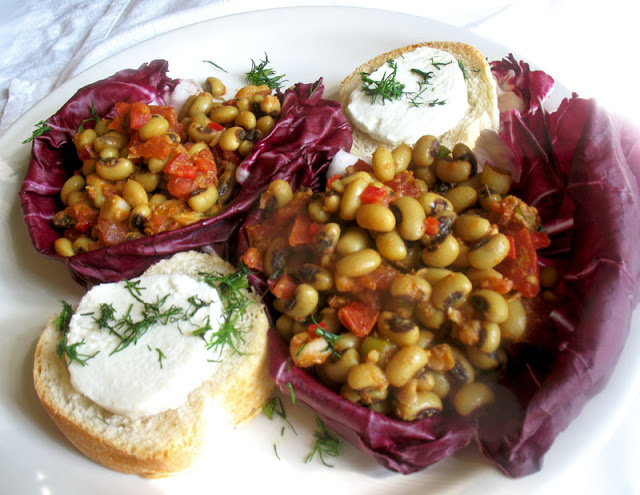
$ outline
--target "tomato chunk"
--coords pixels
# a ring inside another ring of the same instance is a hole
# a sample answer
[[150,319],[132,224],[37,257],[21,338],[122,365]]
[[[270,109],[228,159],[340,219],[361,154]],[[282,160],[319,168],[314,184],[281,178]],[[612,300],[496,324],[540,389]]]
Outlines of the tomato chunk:
[[[288,299],[292,297],[298,285],[296,281],[288,274],[284,274],[275,282],[271,288],[271,292],[279,299]],[[274,282],[270,280],[269,283]]]
[[536,296],[540,289],[538,260],[536,250],[532,239],[531,234],[527,228],[523,228],[513,234],[513,239],[515,250],[515,255],[512,259],[508,257],[495,268],[513,283],[513,288],[521,292],[525,297],[532,298]]
[[363,337],[369,334],[376,324],[379,314],[376,309],[360,302],[354,301],[342,307],[338,310],[338,317],[341,323],[351,332],[358,337]]

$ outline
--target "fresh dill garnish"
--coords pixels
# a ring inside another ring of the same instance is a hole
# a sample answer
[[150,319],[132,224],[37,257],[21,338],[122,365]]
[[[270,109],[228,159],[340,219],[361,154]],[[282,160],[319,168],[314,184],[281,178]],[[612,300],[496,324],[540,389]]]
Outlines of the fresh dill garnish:
[[247,82],[254,85],[267,85],[270,89],[275,89],[281,86],[286,81],[284,78],[286,74],[276,75],[275,70],[266,66],[270,63],[267,55],[265,52],[265,59],[260,61],[257,65],[253,59],[251,61],[251,70],[245,74],[246,83]]
[[458,60],[458,64],[462,72],[464,80],[467,81],[468,79],[468,75],[463,63],[462,60]]
[[309,94],[309,97],[310,99],[319,87],[320,85],[320,80],[318,80],[311,86]]
[[292,403],[295,403],[296,401],[296,397],[295,392],[291,383],[287,381],[286,385],[288,388],[289,389]]
[[451,60],[447,62],[439,62],[435,61],[433,57],[431,57],[430,61],[433,66],[437,69],[440,70],[442,66],[445,66],[451,64],[452,62]]
[[73,311],[70,305],[65,301],[61,301],[62,307],[60,315],[53,321],[61,335],[60,339],[56,347],[56,355],[61,359],[65,356],[68,358],[69,362],[75,362],[83,366],[85,366],[88,360],[94,357],[98,354],[98,351],[91,355],[80,353],[78,351],[78,346],[85,344],[84,340],[73,344],[69,345],[67,339],[70,321],[73,314]]
[[272,397],[263,406],[262,410],[269,420],[272,420],[275,415],[279,416],[291,429],[297,436],[297,433],[291,422],[288,420],[284,406],[282,400],[278,397]]
[[90,109],[92,116],[92,117],[85,119],[83,119],[79,127],[78,128],[77,133],[80,133],[84,131],[84,124],[87,122],[94,122],[96,123],[100,122],[100,118],[95,108],[94,102],[92,99],[92,105],[91,103]]
[[273,446],[274,452],[278,460],[280,460],[280,458],[277,450],[277,446],[274,442]]
[[159,348],[155,348],[156,352],[157,350],[158,357],[158,361],[161,369],[163,368],[162,361],[162,359],[166,359],[166,357],[163,352]]
[[220,70],[226,73],[228,73],[228,71],[219,65],[214,62],[210,60],[203,60],[204,63],[206,63],[210,64]]
[[24,140],[22,143],[23,145],[32,141],[36,138],[46,133],[47,132],[51,131],[51,127],[49,127],[48,122],[43,120],[36,124],[36,129],[32,132],[32,136]]
[[337,457],[341,455],[340,450],[342,446],[342,441],[334,436],[329,432],[321,419],[316,416],[316,424],[318,425],[319,431],[314,432],[315,441],[314,450],[305,458],[305,463],[309,463],[317,453],[323,465],[329,467],[333,467],[333,465],[329,464],[325,461],[324,456]]
[[225,275],[218,273],[199,273],[202,281],[215,288],[218,292],[225,308],[218,330],[211,333],[207,341],[207,347],[221,353],[224,346],[229,346],[235,353],[242,354],[239,349],[240,344],[244,343],[243,331],[236,326],[246,307],[251,303],[244,292],[249,286],[248,276],[250,270],[243,264],[240,269],[232,273]]
[[435,100],[431,100],[426,104],[431,107],[437,106],[441,106],[446,104],[447,100],[433,99]]
[[403,96],[405,85],[396,79],[397,69],[397,62],[389,58],[386,63],[392,70],[390,74],[384,73],[379,81],[374,80],[369,77],[370,73],[360,72],[363,90],[366,94],[372,98],[374,104],[378,98],[384,103],[386,101],[398,100]]
[[424,80],[419,83],[420,85],[424,84],[428,84],[430,79],[434,77],[434,73],[432,71],[426,72],[416,68],[411,68],[410,72],[420,75],[423,79]]
[[314,316],[312,314],[312,321],[314,326],[313,333],[318,336],[324,338],[327,343],[327,349],[331,350],[332,355],[339,359],[341,356],[339,352],[335,348],[335,343],[340,339],[340,335],[332,333],[325,329],[322,324],[317,322]]

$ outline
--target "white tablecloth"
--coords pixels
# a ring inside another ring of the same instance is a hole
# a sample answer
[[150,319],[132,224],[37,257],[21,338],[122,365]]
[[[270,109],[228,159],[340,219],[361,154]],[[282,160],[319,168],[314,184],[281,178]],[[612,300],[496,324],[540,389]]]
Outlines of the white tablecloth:
[[[210,18],[259,9],[307,4],[320,5],[345,5],[388,9],[429,17],[462,27],[499,42],[540,65],[549,73],[581,96],[596,97],[611,110],[635,119],[640,113],[640,100],[637,95],[640,68],[634,52],[638,38],[633,3],[621,0],[598,1],[562,0],[517,1],[497,0],[448,0],[444,2],[412,2],[399,0],[329,1],[306,2],[294,1],[221,0],[206,3],[198,0],[95,0],[88,2],[77,0],[60,0],[56,2],[0,0],[0,134],[36,102],[66,80],[98,62],[138,42],[179,27]],[[605,446],[553,489],[553,493],[610,494],[640,494],[640,474],[635,463],[640,453],[640,423],[635,420],[640,404],[640,396]]]

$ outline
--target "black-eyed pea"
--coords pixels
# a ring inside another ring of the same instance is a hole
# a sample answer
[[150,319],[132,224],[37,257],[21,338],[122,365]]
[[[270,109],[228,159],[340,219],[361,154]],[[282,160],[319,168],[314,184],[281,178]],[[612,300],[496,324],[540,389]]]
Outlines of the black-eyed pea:
[[319,298],[318,291],[310,285],[305,283],[297,285],[293,297],[287,302],[284,313],[296,320],[304,319],[316,311]]
[[502,171],[492,166],[487,164],[484,168],[480,175],[481,177],[481,184],[489,188],[499,194],[503,195],[508,193],[512,183],[512,178],[510,173],[506,171]]
[[509,310],[507,319],[503,322],[500,325],[501,334],[502,338],[512,341],[517,341],[523,337],[526,331],[527,325],[527,315],[524,306],[519,298],[513,298],[508,301],[508,308]]
[[106,199],[102,207],[101,206],[99,216],[104,219],[115,222],[121,222],[127,220],[131,212],[131,207],[128,202],[118,195],[112,195]]
[[445,197],[434,192],[427,192],[419,195],[417,200],[422,206],[425,212],[426,216],[434,215],[443,211],[453,211],[454,209],[452,203]]
[[76,254],[81,254],[90,251],[94,242],[92,239],[86,236],[80,236],[73,241],[72,245],[73,249]]
[[438,414],[442,411],[443,407],[442,401],[438,395],[430,391],[423,391],[419,390],[416,380],[412,380],[395,393],[394,410],[395,416],[406,421],[413,421]]
[[451,346],[451,350],[454,360],[454,366],[444,373],[451,385],[455,386],[459,385],[472,383],[475,379],[475,370],[466,356],[456,347]]
[[148,160],[147,165],[148,170],[153,173],[161,173],[164,169],[168,161],[168,160],[157,158],[152,158]]
[[289,345],[290,353],[293,362],[296,366],[304,368],[324,363],[332,353],[331,349],[326,340],[322,337],[318,337],[312,338],[309,333],[305,331],[294,335],[291,340]]
[[469,262],[471,266],[477,269],[482,270],[495,267],[507,257],[511,249],[511,245],[507,237],[503,233],[498,233],[481,242],[469,252]]
[[356,277],[366,275],[374,271],[380,265],[382,260],[380,254],[376,251],[372,249],[366,248],[343,257],[336,262],[336,273],[346,277]]
[[500,345],[501,341],[501,330],[499,325],[493,322],[487,321],[483,321],[481,326],[477,348],[484,353],[492,353],[496,351]]
[[213,110],[209,113],[209,117],[212,121],[222,125],[226,125],[232,123],[238,115],[239,111],[237,107],[232,105],[224,105]]
[[463,160],[467,161],[471,164],[472,168],[472,173],[476,174],[475,173],[477,169],[477,159],[475,155],[471,149],[464,143],[460,142],[460,143],[455,144],[451,152],[452,158],[456,160]]
[[152,195],[149,199],[148,204],[150,207],[155,208],[166,202],[168,198],[165,194],[159,193],[157,193]]
[[[358,211],[362,204],[360,196],[371,181],[362,177],[358,177],[346,185],[341,201],[339,214],[341,219],[349,221],[355,220]],[[344,183],[344,178],[342,182]]]
[[264,270],[266,275],[270,276],[275,273],[281,273],[285,269],[289,252],[288,240],[284,237],[277,237],[270,242],[264,254]]
[[129,217],[129,221],[128,225],[130,230],[137,230],[143,232],[147,220],[151,217],[152,213],[151,209],[148,204],[139,204],[132,209]]
[[278,333],[286,342],[290,341],[294,334],[293,327],[295,320],[288,316],[283,314],[276,320],[275,327]]
[[501,359],[499,355],[505,351],[500,350],[486,353],[474,346],[469,346],[466,350],[467,356],[471,364],[478,370],[485,371],[495,369],[499,367],[503,361]]
[[236,151],[239,147],[245,136],[245,131],[242,127],[238,126],[233,126],[223,131],[218,144],[223,151]]
[[467,276],[472,283],[474,287],[482,286],[483,282],[493,279],[502,279],[504,278],[502,274],[493,268],[490,268],[481,270],[471,267],[465,272]]
[[434,170],[436,175],[442,182],[455,184],[466,180],[470,177],[472,168],[471,164],[465,160],[435,159]]
[[409,241],[419,240],[425,234],[426,224],[425,226],[426,215],[424,209],[419,201],[412,197],[408,196],[404,196],[390,203],[390,208],[396,218],[397,228],[398,233],[405,239]]
[[355,253],[370,247],[372,240],[367,231],[355,225],[351,225],[345,229],[344,233],[340,236],[335,246],[335,249],[339,256],[344,256]]
[[386,182],[392,180],[395,175],[395,162],[391,151],[386,146],[381,145],[377,147],[372,156],[372,168],[375,175],[381,182]]
[[449,392],[451,388],[449,381],[446,376],[440,373],[433,371],[428,372],[432,378],[434,382],[434,387],[430,390],[437,395],[442,399],[448,396]]
[[335,383],[345,383],[352,368],[360,363],[360,359],[358,351],[354,348],[349,348],[339,356],[329,358],[322,366],[322,372],[328,379]]
[[495,398],[494,392],[486,384],[479,382],[474,382],[462,386],[455,394],[453,399],[453,403],[456,410],[461,416],[467,416],[477,411],[481,408],[494,402]]
[[377,329],[380,335],[399,347],[417,344],[420,334],[418,326],[411,320],[400,316],[389,311],[383,311],[378,318]]
[[148,121],[139,128],[138,133],[139,136],[142,141],[146,141],[154,137],[160,136],[166,133],[169,129],[169,122],[163,117],[159,115],[154,115]]
[[187,203],[192,210],[199,213],[205,213],[218,201],[218,188],[214,185],[210,185],[209,187],[195,191],[189,196]]
[[340,395],[351,402],[358,404],[361,403],[361,397],[359,392],[351,388],[348,383],[344,383],[340,388]]
[[100,121],[96,123],[94,129],[98,137],[99,136],[105,134],[110,131],[109,130],[108,126],[110,122],[110,121],[106,119],[101,119]]
[[433,344],[435,339],[435,333],[432,331],[427,329],[421,328],[419,338],[417,344],[421,347],[426,349],[430,348]]
[[375,237],[376,246],[380,254],[386,259],[394,262],[403,260],[407,258],[408,252],[405,240],[394,230],[380,234]]
[[548,265],[541,268],[539,276],[540,280],[540,286],[544,288],[554,288],[558,284],[559,278],[559,273],[558,268],[552,265]]
[[95,174],[96,166],[96,160],[94,159],[86,159],[88,160],[83,160],[82,169],[82,173],[86,178],[90,175]]
[[438,329],[446,322],[446,314],[444,311],[437,309],[430,303],[426,302],[422,302],[417,304],[415,308],[414,313],[419,323],[427,328],[434,329]]
[[67,198],[67,202],[68,206],[72,206],[78,203],[82,202],[86,202],[90,199],[88,193],[85,189],[81,191],[75,191],[70,193]]
[[453,230],[456,236],[465,242],[474,243],[479,241],[489,234],[491,226],[491,223],[487,219],[480,216],[468,213],[458,215],[453,225]]
[[109,132],[100,136],[96,137],[92,144],[93,147],[96,152],[99,153],[106,148],[115,148],[121,151],[127,145],[128,141],[128,137],[124,134],[120,132],[116,131],[109,131]]
[[340,206],[340,195],[331,190],[327,190],[324,195],[323,202],[323,208],[326,212],[331,213],[338,213]]
[[327,306],[318,312],[318,321],[322,323],[325,328],[329,333],[338,334],[342,328],[342,326],[338,316],[337,310]]
[[281,179],[278,179],[271,182],[264,193],[261,195],[260,202],[260,208],[269,210],[273,208],[281,208],[290,202],[293,198],[293,192],[289,183]]
[[438,140],[435,136],[429,135],[425,135],[418,139],[413,148],[412,159],[417,167],[426,167],[431,166],[434,162],[435,158],[438,154],[440,145]]
[[440,268],[444,268],[451,265],[457,258],[460,252],[460,245],[456,238],[452,235],[447,235],[443,240],[435,245],[426,246],[422,251],[421,258],[424,264],[430,267]]
[[152,193],[157,189],[160,182],[160,175],[156,173],[149,172],[143,171],[139,171],[132,174],[131,178],[142,185],[144,189],[147,193]]
[[375,363],[383,369],[398,349],[398,347],[389,340],[373,335],[368,335],[362,342],[359,352],[362,361],[374,361],[372,357],[374,353],[376,356]]
[[414,179],[423,181],[427,188],[424,192],[428,192],[428,189],[434,187],[438,180],[432,167],[423,167],[414,169]]
[[469,301],[475,310],[482,314],[482,316],[491,322],[499,324],[504,322],[508,318],[509,308],[506,300],[501,294],[489,289],[479,289],[470,294]]
[[386,375],[390,384],[395,387],[402,387],[421,370],[426,366],[429,360],[429,352],[417,345],[413,344],[401,348],[390,360],[385,369]]
[[390,293],[393,298],[404,298],[418,302],[428,301],[431,295],[432,289],[431,284],[421,277],[414,274],[400,274],[393,279],[390,288]]
[[462,270],[469,267],[468,254],[470,249],[467,245],[463,243],[459,243],[459,253],[457,257],[450,266],[453,269],[458,270]]
[[[422,248],[419,243],[405,241],[396,233],[399,240],[403,241],[406,247],[407,254],[405,258],[398,260],[393,261],[394,265],[404,271],[410,271],[414,269],[414,267],[420,263],[420,259]],[[385,234],[380,234],[376,237],[376,241],[378,241],[377,237],[381,235],[387,235]]]
[[131,206],[133,209],[139,205],[148,203],[148,194],[140,183],[134,180],[129,179],[124,185],[122,191],[122,196]]
[[453,206],[453,207],[456,212],[460,212],[472,207],[478,202],[478,193],[473,187],[466,185],[458,185],[445,193],[445,198],[449,200]]
[[213,95],[207,92],[203,92],[198,94],[191,104],[187,114],[191,117],[199,113],[207,114],[210,111],[213,105]]
[[351,368],[348,373],[347,382],[350,387],[358,392],[385,391],[388,389],[389,383],[384,371],[376,364],[371,362],[363,362]]
[[435,308],[445,312],[450,308],[456,308],[461,306],[466,300],[472,289],[472,285],[468,278],[463,274],[458,272],[452,272],[452,273],[434,284],[432,288],[431,302]]
[[254,129],[256,126],[257,119],[254,113],[248,110],[246,110],[238,113],[238,114],[234,120],[234,125],[242,128],[247,131]]
[[478,200],[481,206],[484,210],[489,212],[493,211],[493,204],[502,200],[502,196],[498,193],[487,186],[483,186],[479,192],[479,198]]
[[312,222],[319,223],[327,223],[331,218],[331,214],[324,209],[324,199],[316,199],[318,200],[311,201],[308,206],[308,213],[310,218]]
[[400,143],[392,152],[391,151],[395,166],[395,175],[407,169],[411,163],[413,151],[411,147],[405,143]]
[[113,158],[105,161],[100,159],[96,163],[96,172],[98,176],[104,180],[115,182],[127,179],[134,173],[134,165],[132,161],[126,158]]
[[91,147],[96,139],[97,138],[97,134],[95,130],[89,128],[82,131],[74,136],[73,141],[77,149],[80,150],[86,146]]
[[66,238],[62,237],[54,240],[54,249],[57,254],[61,256],[68,257],[73,256],[76,254],[73,248],[72,242]]
[[[191,141],[205,143],[212,146],[216,144],[221,137],[221,131],[212,128],[197,122],[191,122],[187,128],[187,135]],[[191,152],[189,156],[193,156]]]
[[99,159],[102,161],[106,161],[120,157],[120,152],[121,151],[116,148],[112,147],[108,147],[101,150],[99,154]]
[[396,219],[394,213],[388,208],[381,204],[375,203],[369,203],[359,207],[356,214],[356,221],[359,226],[364,229],[375,232],[390,232],[396,227]]
[[281,108],[281,104],[279,98],[275,95],[265,95],[263,99],[260,104],[260,110],[266,115],[272,116],[276,116],[280,114]]
[[226,87],[224,83],[220,79],[216,77],[208,77],[206,80],[209,85],[210,91],[213,97],[218,97],[223,96],[226,92]]
[[315,264],[305,263],[297,271],[298,277],[301,282],[309,284],[318,291],[327,291],[332,289],[334,285],[333,281],[333,277],[330,271],[323,267]]
[[60,192],[60,196],[63,204],[69,205],[69,198],[70,194],[84,190],[86,183],[85,177],[79,174],[76,174],[67,179],[63,185]]
[[312,246],[315,254],[320,255],[330,255],[335,251],[340,241],[341,228],[339,224],[331,222],[324,224],[316,234],[314,237]]
[[415,274],[428,282],[431,286],[440,280],[452,273],[452,271],[445,268],[426,267],[419,269]]

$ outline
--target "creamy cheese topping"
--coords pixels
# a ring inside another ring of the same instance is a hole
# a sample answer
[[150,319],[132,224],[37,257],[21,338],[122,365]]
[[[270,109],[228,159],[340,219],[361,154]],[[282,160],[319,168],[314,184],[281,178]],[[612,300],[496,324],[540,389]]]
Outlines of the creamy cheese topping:
[[[346,110],[356,127],[380,141],[393,145],[398,145],[404,142],[412,146],[423,135],[428,134],[439,136],[456,126],[466,113],[468,107],[466,82],[464,73],[457,60],[450,53],[428,47],[421,47],[413,51],[406,53],[394,60],[397,65],[395,80],[404,85],[403,94],[399,99],[386,100],[376,97],[375,102],[362,84],[350,96]],[[378,81],[391,76],[393,70],[388,64],[384,64],[368,76],[373,81]]]
[[[96,285],[81,300],[71,320],[67,337],[67,347],[77,344],[76,351],[84,356],[92,356],[82,364],[72,360],[68,366],[72,384],[78,391],[108,410],[134,418],[156,414],[182,405],[190,392],[202,384],[212,373],[216,357],[206,346],[202,337],[192,333],[209,325],[216,330],[224,309],[215,288],[182,274],[145,276],[133,281]],[[128,342],[122,339],[128,335],[138,335],[137,339]],[[155,320],[146,330],[140,322]],[[145,330],[135,333],[133,329],[141,327]],[[155,313],[161,317],[150,318]],[[146,302],[147,314],[143,314]]]

